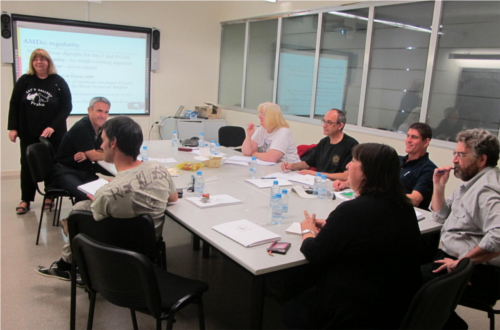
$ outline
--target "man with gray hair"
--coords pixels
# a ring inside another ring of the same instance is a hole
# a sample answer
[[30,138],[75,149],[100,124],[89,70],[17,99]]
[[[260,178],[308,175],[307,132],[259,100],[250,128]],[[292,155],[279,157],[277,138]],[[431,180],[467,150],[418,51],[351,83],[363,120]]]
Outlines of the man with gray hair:
[[[467,287],[464,296],[477,298],[492,305],[499,299],[500,249],[500,170],[497,166],[500,150],[499,141],[494,135],[484,129],[471,129],[458,133],[457,138],[457,144],[453,156],[453,166],[447,166],[435,169],[433,178],[434,188],[431,204],[433,219],[443,224],[441,231],[441,248],[434,257],[434,263],[421,266],[423,278],[427,280],[454,271],[461,258],[470,258],[476,266],[470,281],[471,285]],[[455,176],[464,182],[449,197],[445,199],[444,194],[445,186],[453,169]],[[448,324],[456,328],[462,328],[467,325],[456,314],[452,314],[453,324]]]
[[95,171],[93,162],[103,160],[103,154],[101,148],[102,141],[101,136],[101,127],[108,118],[110,107],[111,106],[109,100],[103,97],[94,97],[90,102],[88,109],[88,115],[77,121],[64,136],[59,148],[55,155],[55,162],[53,174],[53,178],[56,184],[61,188],[71,193],[75,198],[76,202],[87,199],[86,194],[77,189],[78,186],[98,179]]
[[[322,120],[323,134],[327,136],[322,139],[304,161],[296,163],[291,163],[283,162],[281,165],[282,170],[298,170],[300,174],[307,174],[314,175],[318,172],[325,175],[332,180],[347,180],[347,172],[346,165],[352,160],[352,150],[358,143],[355,139],[342,132],[346,122],[346,117],[343,111],[336,109],[330,109],[324,116]],[[310,169],[311,167],[316,168],[317,172]]]

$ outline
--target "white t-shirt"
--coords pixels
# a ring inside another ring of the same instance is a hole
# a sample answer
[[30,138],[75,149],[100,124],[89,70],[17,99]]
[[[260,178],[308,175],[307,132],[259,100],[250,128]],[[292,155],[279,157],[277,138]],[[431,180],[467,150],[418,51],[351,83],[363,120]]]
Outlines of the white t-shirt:
[[284,156],[286,156],[286,161],[292,163],[296,163],[301,161],[297,153],[297,149],[294,141],[291,135],[290,129],[283,127],[269,134],[266,129],[262,127],[258,127],[252,136],[252,140],[256,142],[258,146],[258,152],[264,153],[271,149],[277,150],[283,153],[285,155],[279,160],[284,160]]

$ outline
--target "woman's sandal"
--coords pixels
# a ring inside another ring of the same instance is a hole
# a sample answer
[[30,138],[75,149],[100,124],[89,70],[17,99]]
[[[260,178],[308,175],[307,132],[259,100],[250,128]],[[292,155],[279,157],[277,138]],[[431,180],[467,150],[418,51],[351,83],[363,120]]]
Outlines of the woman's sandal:
[[[21,203],[16,208],[16,213],[20,215],[20,214],[24,214],[28,212],[30,209],[30,204],[29,202],[21,201]],[[25,205],[26,203],[26,207],[20,205],[24,203]]]
[[44,206],[44,210],[48,210],[52,209],[53,205],[53,200],[49,199],[48,199],[46,200],[45,201]]

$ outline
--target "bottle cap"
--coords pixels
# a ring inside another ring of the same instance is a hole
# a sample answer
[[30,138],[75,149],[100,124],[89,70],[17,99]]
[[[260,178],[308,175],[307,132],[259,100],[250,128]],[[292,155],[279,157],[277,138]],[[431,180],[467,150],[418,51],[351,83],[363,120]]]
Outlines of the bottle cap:
[[322,175],[322,177],[321,175],[322,179],[326,179],[326,175]]
[[200,135],[204,135],[204,132],[201,132]]
[[252,160],[256,160],[256,157],[252,157]]
[[279,193],[274,196],[277,198],[281,198],[281,194]]
[[173,131],[173,134],[177,134],[177,131]]
[[317,176],[321,176],[321,173],[317,172],[316,175]]
[[197,175],[202,175],[202,171],[197,171]]
[[273,182],[274,185],[278,185],[279,183],[280,182],[276,180],[274,181]]
[[217,145],[215,146],[220,147],[220,144],[218,143],[215,144]]
[[147,146],[143,146],[142,149],[147,149]]
[[288,190],[287,189],[283,189],[282,192],[282,194],[287,194],[288,192]]

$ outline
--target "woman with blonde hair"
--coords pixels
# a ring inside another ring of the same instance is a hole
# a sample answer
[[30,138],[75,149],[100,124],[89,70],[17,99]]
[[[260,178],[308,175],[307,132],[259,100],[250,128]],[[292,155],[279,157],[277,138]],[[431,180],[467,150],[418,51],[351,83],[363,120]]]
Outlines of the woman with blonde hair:
[[[14,86],[10,102],[8,123],[9,139],[14,143],[19,136],[21,153],[21,188],[22,194],[20,203],[16,208],[16,214],[25,214],[30,208],[30,202],[35,200],[36,186],[31,177],[26,157],[27,147],[31,144],[39,142],[39,137],[44,137],[50,140],[55,152],[67,130],[66,120],[72,109],[71,95],[68,85],[64,79],[56,73],[55,66],[48,52],[42,49],[36,49],[31,53],[29,68],[26,74],[21,76]],[[45,207],[50,208],[51,200]]]
[[277,162],[286,157],[286,161],[294,163],[300,161],[295,143],[292,138],[289,126],[282,114],[281,109],[278,104],[267,102],[258,105],[258,117],[260,121],[260,126],[256,127],[253,123],[249,123],[246,130],[246,137],[242,146],[242,151],[244,155],[253,156],[260,160],[272,162]]

